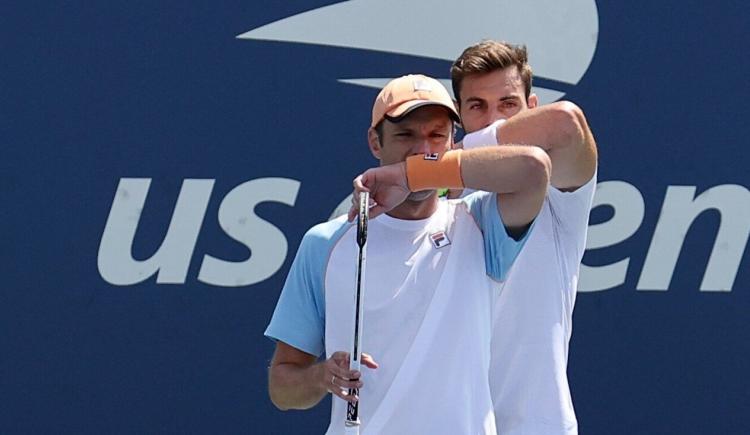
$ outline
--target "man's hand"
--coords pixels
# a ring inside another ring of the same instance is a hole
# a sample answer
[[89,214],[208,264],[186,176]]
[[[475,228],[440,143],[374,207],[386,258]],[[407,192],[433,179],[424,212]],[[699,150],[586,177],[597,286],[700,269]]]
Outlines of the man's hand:
[[[348,388],[361,388],[360,373],[349,369],[349,354],[345,352],[336,352],[329,358],[324,361],[318,362],[316,356],[306,353],[287,344],[279,341],[269,368],[269,394],[273,403],[281,410],[294,409],[309,409],[321,401],[329,392],[348,401],[354,401],[358,398],[348,396]],[[368,368],[375,369],[378,365],[371,356],[363,353],[361,362]]]
[[[349,362],[350,358],[349,353],[340,351],[334,353],[330,358],[319,364],[318,368],[320,372],[318,376],[319,380],[324,388],[333,394],[349,402],[356,402],[358,398],[348,394],[348,389],[362,388],[363,383],[360,379],[361,373],[354,370],[349,370]],[[378,365],[370,355],[363,353],[361,361],[365,366],[372,369],[376,369]]]
[[347,215],[350,222],[358,215],[359,197],[361,192],[369,192],[371,200],[370,219],[391,210],[406,200],[410,193],[407,182],[405,161],[393,164],[370,169],[357,177],[353,181],[354,192],[352,198],[352,206]]

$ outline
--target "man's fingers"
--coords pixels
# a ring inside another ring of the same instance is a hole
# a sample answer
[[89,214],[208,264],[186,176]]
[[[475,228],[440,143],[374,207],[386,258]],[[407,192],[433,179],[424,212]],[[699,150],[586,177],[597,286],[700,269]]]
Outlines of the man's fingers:
[[327,362],[329,371],[331,374],[344,381],[355,380],[360,378],[361,374],[359,371],[353,370],[349,370],[349,354],[346,352],[335,352]]
[[350,357],[349,353],[344,351],[337,351],[333,353],[329,359],[330,360],[334,361],[337,365],[348,364]]
[[[324,382],[326,383],[326,388],[333,394],[349,402],[356,402],[359,398],[348,395],[348,390],[353,389],[361,389],[364,385],[361,379],[361,372],[354,370],[349,370],[349,353],[341,351],[332,354],[330,358],[325,363],[327,369],[324,373],[327,378]],[[378,364],[374,360],[370,354],[363,353],[361,357],[361,362],[367,367],[373,369],[378,368]]]
[[352,203],[346,219],[351,223],[357,215],[359,211],[360,195],[361,192],[370,192],[370,190],[364,185],[363,180],[363,174],[355,178],[352,183],[353,186]]
[[336,377],[332,379],[332,384],[341,389],[348,389],[361,388],[363,385],[362,381],[358,379],[349,379],[349,380],[342,378]]
[[366,367],[373,369],[375,369],[379,367],[378,363],[373,359],[371,355],[362,352],[362,356],[361,361]]
[[349,370],[346,368],[334,367],[330,369],[330,373],[341,381],[347,381],[355,379],[359,379],[362,374],[357,371]]
[[352,203],[349,210],[348,215],[348,221],[351,222],[355,219],[358,214],[359,210],[359,194],[360,193],[355,190],[352,195]]
[[353,186],[356,192],[357,191],[368,191],[369,193],[369,190],[365,185],[364,179],[367,175],[367,171],[357,177],[353,180]]
[[347,393],[349,389],[361,388],[363,384],[359,378],[361,374],[356,371],[351,371],[346,368],[339,366],[337,362],[332,359],[329,359],[329,371],[326,371],[326,376],[331,376],[326,379],[326,387],[329,392],[349,402],[356,402],[358,398]]
[[343,390],[339,388],[335,387],[333,387],[333,388],[329,390],[333,395],[340,397],[340,398],[349,402],[354,402],[358,401],[358,397],[351,395],[348,394],[348,390]]
[[365,184],[365,177],[367,177],[367,172],[353,179],[353,189],[354,187],[353,201],[355,204],[359,204],[359,196],[360,192],[370,192],[370,190]]

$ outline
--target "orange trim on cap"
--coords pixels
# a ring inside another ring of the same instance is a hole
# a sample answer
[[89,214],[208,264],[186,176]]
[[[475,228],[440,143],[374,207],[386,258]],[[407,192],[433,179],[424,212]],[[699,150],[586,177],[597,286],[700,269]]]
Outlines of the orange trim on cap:
[[410,191],[414,192],[418,191],[443,188],[463,188],[464,186],[461,174],[461,154],[463,150],[458,149],[447,151],[443,153],[428,154],[411,156],[406,159],[406,169],[407,183]]

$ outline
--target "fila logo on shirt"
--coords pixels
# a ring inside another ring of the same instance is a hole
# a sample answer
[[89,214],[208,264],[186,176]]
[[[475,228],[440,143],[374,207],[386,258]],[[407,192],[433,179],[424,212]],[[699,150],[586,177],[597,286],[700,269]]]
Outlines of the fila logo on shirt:
[[434,247],[437,249],[447,246],[451,244],[451,242],[447,235],[444,231],[440,231],[430,234],[430,239]]
[[426,153],[424,156],[424,160],[435,161],[437,161],[439,158],[439,153]]

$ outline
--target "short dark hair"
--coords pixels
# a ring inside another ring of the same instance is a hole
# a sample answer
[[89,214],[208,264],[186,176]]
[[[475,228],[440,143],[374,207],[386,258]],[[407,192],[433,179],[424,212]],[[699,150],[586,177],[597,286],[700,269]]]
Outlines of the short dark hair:
[[465,49],[452,65],[451,69],[452,89],[460,106],[460,88],[465,77],[476,74],[483,74],[506,68],[513,65],[517,66],[525,88],[525,94],[527,101],[530,95],[532,84],[532,70],[528,62],[528,57],[526,47],[522,45],[514,45],[504,42],[489,40],[484,40]]

